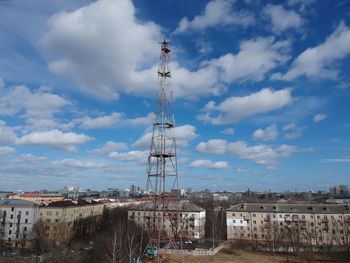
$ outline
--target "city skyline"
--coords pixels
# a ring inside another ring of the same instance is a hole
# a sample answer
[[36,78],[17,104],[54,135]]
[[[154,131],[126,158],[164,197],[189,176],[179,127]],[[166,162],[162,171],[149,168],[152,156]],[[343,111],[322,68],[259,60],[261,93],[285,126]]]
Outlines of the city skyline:
[[146,171],[155,101],[154,95],[158,88],[157,71],[161,41],[166,37],[172,50],[171,83],[175,98],[175,114],[180,188],[243,191],[249,188],[256,191],[313,190],[326,190],[335,185],[349,185],[350,146],[349,142],[350,122],[348,118],[350,93],[349,75],[350,63],[350,6],[348,2],[300,0],[258,2],[249,0],[171,1],[161,4],[157,1],[126,0],[74,1],[29,1],[0,1],[0,133],[0,190],[18,190],[59,189],[66,185],[79,185],[85,188],[100,190],[115,187],[123,188],[134,184],[145,188],[147,176]]

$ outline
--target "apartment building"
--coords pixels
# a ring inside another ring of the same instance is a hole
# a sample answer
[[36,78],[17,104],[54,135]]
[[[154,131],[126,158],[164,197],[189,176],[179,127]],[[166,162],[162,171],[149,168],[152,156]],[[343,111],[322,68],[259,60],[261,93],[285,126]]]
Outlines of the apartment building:
[[[191,203],[183,203],[179,204],[169,202],[164,209],[159,203],[155,209],[153,203],[145,203],[128,209],[128,218],[138,224],[142,226],[148,230],[153,228],[159,230],[162,225],[161,222],[164,221],[164,230],[168,236],[174,236],[174,231],[181,232],[181,236],[190,239],[197,239],[204,238],[205,232],[205,223],[206,213],[205,209]],[[180,221],[178,229],[174,230],[175,223],[178,217],[177,214],[179,210],[180,214]]]
[[67,236],[71,236],[73,232],[73,228],[75,223],[81,220],[89,218],[91,219],[91,224],[95,224],[102,219],[104,204],[92,201],[88,202],[84,200],[73,201],[69,200],[64,200],[62,201],[52,202],[46,205],[39,206],[39,218],[41,222],[45,225],[45,229],[46,235],[49,239],[55,239],[56,237],[64,232]]
[[16,200],[4,199],[0,201],[0,246],[21,247],[28,247],[31,245],[31,241],[35,238],[33,231],[34,226],[38,219],[38,206],[34,203],[28,201],[20,200]]
[[350,209],[349,205],[329,204],[276,204],[242,203],[231,207],[226,211],[227,229],[227,239],[235,241],[245,241],[261,243],[270,241],[284,243],[295,240],[301,243],[306,243],[312,245],[342,245],[349,239],[348,235],[350,232]]

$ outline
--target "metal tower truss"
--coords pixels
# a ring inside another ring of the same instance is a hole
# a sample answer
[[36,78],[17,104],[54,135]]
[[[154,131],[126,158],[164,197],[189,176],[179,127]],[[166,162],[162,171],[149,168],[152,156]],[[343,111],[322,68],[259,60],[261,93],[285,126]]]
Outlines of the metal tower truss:
[[168,41],[164,40],[161,44],[160,62],[158,70],[159,84],[159,88],[156,94],[156,106],[150,150],[148,159],[147,176],[147,192],[153,201],[145,206],[144,217],[144,228],[148,229],[149,237],[149,243],[146,249],[154,251],[159,263],[163,257],[162,252],[166,249],[178,250],[177,243],[181,238],[181,214],[180,193],[178,183],[177,158],[175,130],[175,124],[173,106],[173,94],[170,85],[171,72],[169,67],[170,57],[170,50]]

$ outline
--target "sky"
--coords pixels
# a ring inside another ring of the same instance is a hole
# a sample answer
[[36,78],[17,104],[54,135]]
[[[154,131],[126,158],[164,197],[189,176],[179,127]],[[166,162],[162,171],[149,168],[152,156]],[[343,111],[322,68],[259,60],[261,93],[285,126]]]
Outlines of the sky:
[[261,1],[243,0],[222,0],[200,1],[174,0],[161,1],[153,0],[48,0],[0,0],[0,190],[54,190],[69,185],[98,190],[129,187],[132,183],[146,188],[146,172],[156,92],[159,86],[157,72],[160,50],[159,42],[165,38],[171,43],[171,85],[175,98],[174,102],[178,156],[179,188],[198,190],[207,188],[217,191],[244,191],[248,189],[260,191],[290,191],[328,190],[330,186],[350,183],[350,1],[316,0]]

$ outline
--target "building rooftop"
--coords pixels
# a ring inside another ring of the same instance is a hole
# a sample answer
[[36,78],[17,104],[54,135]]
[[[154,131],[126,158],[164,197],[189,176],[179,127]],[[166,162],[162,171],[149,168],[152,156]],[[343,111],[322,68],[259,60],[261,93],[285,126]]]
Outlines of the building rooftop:
[[242,203],[235,205],[225,211],[232,212],[255,212],[278,213],[305,213],[309,214],[311,213],[320,214],[324,214],[343,213],[350,214],[350,207],[347,203],[346,205],[342,204],[288,204],[270,203],[266,204],[262,203]]
[[[181,202],[180,204],[175,202],[169,202],[165,204],[164,210],[167,211],[176,211],[181,210],[179,211],[196,212],[201,212],[206,210],[192,203],[187,202],[185,203]],[[153,203],[144,203],[140,205],[136,205],[129,208],[130,211],[141,211],[146,210],[146,211],[150,210],[154,210],[155,208]],[[162,204],[158,203],[156,209],[157,210],[162,210]]]
[[51,208],[58,207],[69,207],[78,206],[95,205],[99,204],[101,203],[97,202],[92,201],[90,202],[83,200],[74,201],[70,200],[60,200],[62,201],[58,201],[52,202],[45,206],[44,204],[42,207],[53,207]]
[[4,200],[0,200],[0,206],[22,206],[33,207],[38,206],[34,203],[29,201],[17,199],[2,199]]

